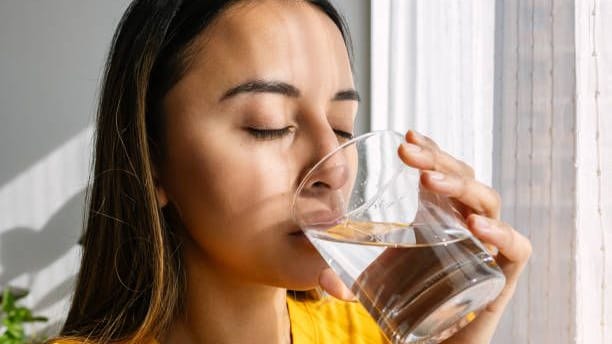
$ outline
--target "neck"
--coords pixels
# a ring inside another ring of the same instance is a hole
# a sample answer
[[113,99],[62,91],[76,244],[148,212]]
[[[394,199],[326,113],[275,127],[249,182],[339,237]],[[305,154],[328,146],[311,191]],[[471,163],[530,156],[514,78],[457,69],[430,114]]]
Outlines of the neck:
[[251,283],[232,278],[230,274],[214,266],[201,256],[197,257],[190,249],[198,249],[185,247],[184,256],[187,279],[186,284],[186,292],[184,312],[172,325],[162,343],[205,343],[209,342],[220,343],[272,343],[285,344],[290,343],[290,327],[289,316],[286,303],[286,289]]

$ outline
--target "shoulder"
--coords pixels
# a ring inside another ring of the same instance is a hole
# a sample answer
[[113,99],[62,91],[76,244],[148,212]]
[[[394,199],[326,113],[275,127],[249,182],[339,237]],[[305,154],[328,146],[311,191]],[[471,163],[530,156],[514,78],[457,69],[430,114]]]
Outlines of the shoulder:
[[[45,344],[99,344],[95,341],[89,340],[85,338],[63,337],[65,338],[57,338],[46,342]],[[151,340],[151,341],[146,344],[160,344],[155,340]]]
[[82,344],[87,343],[87,340],[83,339],[71,338],[55,338],[44,343],[47,344]]
[[362,305],[356,302],[343,302],[328,296],[320,300],[297,300],[289,296],[287,300],[291,321],[291,328],[295,344],[307,343],[328,343],[333,342],[342,343],[369,344],[388,343],[375,322]]

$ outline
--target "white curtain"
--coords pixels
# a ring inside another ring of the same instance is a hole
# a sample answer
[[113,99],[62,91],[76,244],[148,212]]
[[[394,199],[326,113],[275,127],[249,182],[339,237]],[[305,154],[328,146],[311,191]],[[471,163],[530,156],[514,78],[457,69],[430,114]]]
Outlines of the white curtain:
[[414,128],[435,138],[442,147],[474,166],[481,181],[492,181],[504,200],[502,218],[531,239],[533,254],[492,342],[501,344],[520,343],[609,343],[612,335],[612,215],[612,67],[612,0],[526,0],[506,1],[472,0],[372,0],[372,129],[393,128],[399,130]]
[[474,166],[479,180],[491,183],[491,170],[494,64],[494,0],[473,1],[469,0],[372,0],[371,47],[372,74],[371,129],[376,130],[391,128],[401,132],[411,128],[434,138],[442,148]]

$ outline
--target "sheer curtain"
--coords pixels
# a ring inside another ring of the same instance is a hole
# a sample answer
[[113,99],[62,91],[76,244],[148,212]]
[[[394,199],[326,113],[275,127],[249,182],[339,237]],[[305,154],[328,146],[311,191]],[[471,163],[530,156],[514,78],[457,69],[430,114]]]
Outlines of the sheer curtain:
[[391,128],[401,132],[411,128],[434,138],[442,148],[474,166],[478,179],[487,183],[491,183],[491,168],[493,109],[495,0],[480,1],[464,0],[445,1],[441,0],[372,0],[371,33],[372,92],[371,97],[371,130]]
[[526,343],[609,343],[612,332],[612,159],[612,15],[612,0],[474,0],[372,0],[372,86],[371,119],[372,129],[392,128],[401,131],[411,127],[431,136],[446,150],[474,166],[479,180],[493,184],[503,198],[502,218],[531,239],[533,254],[492,342],[501,344]]

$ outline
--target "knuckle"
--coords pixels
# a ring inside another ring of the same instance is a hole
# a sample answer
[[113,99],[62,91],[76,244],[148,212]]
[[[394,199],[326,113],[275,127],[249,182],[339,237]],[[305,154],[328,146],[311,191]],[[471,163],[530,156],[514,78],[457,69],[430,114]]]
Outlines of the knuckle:
[[505,234],[507,247],[511,248],[515,247],[516,241],[516,232],[509,224],[502,222],[500,222],[500,227],[503,231]]
[[[481,185],[483,189],[482,195],[481,202],[482,206],[486,209],[489,215],[494,218],[499,219],[501,211],[501,204],[502,202],[501,197],[497,191],[489,186],[476,181],[474,182]],[[506,226],[504,223],[504,227]]]
[[433,148],[431,149],[438,150],[439,150],[439,146],[438,145],[434,140],[429,137],[425,137],[425,139],[429,146]]
[[454,174],[455,177],[458,181],[457,185],[458,184],[460,188],[462,195],[464,195],[470,192],[471,183],[471,179],[466,178],[465,176]]
[[508,234],[508,246],[517,252],[518,261],[525,264],[527,262],[533,251],[533,247],[531,241],[525,236],[521,233],[517,231],[508,224],[504,223],[502,227],[505,229]]
[[490,191],[492,205],[496,208],[500,208],[502,203],[502,199],[500,194],[494,189],[490,187],[488,187]]
[[443,167],[441,163],[441,156],[439,151],[435,149],[433,149],[429,151],[431,151],[432,161],[434,168],[434,170],[441,171],[443,170]]
[[512,227],[512,226],[505,222],[499,221],[500,226],[503,230],[505,232],[509,235],[512,236],[512,235],[515,231]]
[[475,172],[473,167],[463,161],[459,160],[458,161],[461,169],[465,175],[471,178],[474,178],[475,176]]

